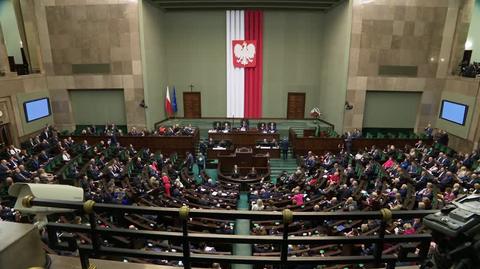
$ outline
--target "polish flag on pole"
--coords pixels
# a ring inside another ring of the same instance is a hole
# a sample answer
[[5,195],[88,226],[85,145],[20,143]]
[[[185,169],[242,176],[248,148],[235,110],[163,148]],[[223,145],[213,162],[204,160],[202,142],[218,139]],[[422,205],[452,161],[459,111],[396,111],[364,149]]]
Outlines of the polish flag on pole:
[[165,105],[165,109],[169,117],[171,117],[173,113],[172,105],[171,103],[169,91],[169,87],[167,85],[166,92]]

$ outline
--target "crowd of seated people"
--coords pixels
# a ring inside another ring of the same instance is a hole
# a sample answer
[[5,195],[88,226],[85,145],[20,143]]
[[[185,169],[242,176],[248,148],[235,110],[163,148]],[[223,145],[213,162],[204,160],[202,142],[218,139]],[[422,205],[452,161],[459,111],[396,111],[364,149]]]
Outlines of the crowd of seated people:
[[[343,150],[338,154],[327,153],[317,156],[310,151],[306,156],[299,158],[299,167],[291,174],[284,172],[278,176],[276,182],[263,182],[251,188],[250,194],[251,210],[279,211],[287,208],[297,211],[331,212],[336,211],[367,211],[388,208],[392,210],[437,209],[461,196],[475,193],[480,194],[480,179],[477,175],[480,171],[480,155],[478,150],[466,155],[461,153],[450,156],[437,150],[432,146],[428,146],[420,141],[414,145],[399,149],[389,146],[381,149],[374,147],[350,154]],[[321,222],[313,221],[298,221],[289,225],[289,234],[299,236],[322,235],[343,235],[348,236],[376,234],[380,225],[379,221],[326,220]],[[339,255],[371,255],[373,250],[373,244],[360,244],[350,246],[347,250],[336,245],[289,245],[289,255],[304,256],[319,255],[319,250],[324,256]],[[409,234],[420,233],[424,229],[420,219],[400,219],[394,220],[387,230],[387,234]],[[276,235],[282,233],[283,226],[279,222],[265,221],[252,222],[252,235]],[[264,245],[256,244],[254,248],[254,255],[277,256],[280,252],[279,246],[268,244]],[[384,251],[390,253],[395,251],[398,246],[386,245]]]
[[460,65],[460,75],[464,77],[476,78],[479,74],[480,76],[480,63],[478,62],[474,62],[471,64],[470,64],[466,62]]
[[[210,133],[217,132],[222,132],[227,133],[233,131],[233,130],[238,131],[244,132],[250,130],[251,130],[250,124],[248,119],[242,119],[240,122],[239,126],[237,127],[232,126],[232,122],[226,121],[225,122],[215,121],[213,124],[212,129],[209,130]],[[259,122],[256,127],[256,130],[262,133],[276,133],[277,131],[277,127],[275,122],[271,122],[267,123],[263,122]]]
[[216,140],[212,139],[214,138],[209,138],[208,141],[205,146],[208,148],[230,148],[232,145],[232,141],[228,139]]
[[276,149],[279,148],[279,144],[274,137],[271,141],[266,140],[268,139],[266,138],[262,139],[264,140],[258,141],[256,143],[256,147],[259,148],[272,148]]
[[[87,140],[77,144],[69,138],[59,141],[55,130],[51,127],[48,131],[49,138],[44,143],[50,145],[44,149],[32,146],[32,153],[27,153],[27,149],[19,149],[11,145],[5,153],[8,158],[0,160],[0,221],[32,222],[31,216],[23,216],[20,212],[12,210],[15,198],[8,196],[8,187],[18,182],[39,183],[59,183],[60,172],[68,168],[67,177],[74,178],[73,183],[84,190],[84,197],[100,203],[108,203],[130,205],[180,207],[187,204],[190,208],[219,209],[236,209],[239,190],[239,185],[216,182],[203,170],[197,178],[191,171],[196,161],[192,153],[186,153],[184,158],[179,159],[177,155],[165,156],[159,152],[152,152],[148,149],[136,149],[131,145],[124,146],[113,142],[113,138],[94,145],[89,145]],[[122,217],[98,213],[99,225],[106,227],[122,227],[132,229],[163,230],[168,231],[181,231],[178,219],[165,216],[150,216],[134,214],[126,214]],[[192,232],[233,233],[234,221],[199,218],[189,221],[189,228]],[[144,240],[140,246],[128,238],[120,240],[116,239],[107,239],[104,244],[117,246],[128,242],[129,247],[169,251],[181,250],[181,246],[154,240]],[[217,246],[207,242],[191,245],[194,253],[231,254],[231,246]],[[50,216],[50,221],[84,224],[88,224],[88,220],[70,214]],[[81,234],[76,234],[79,243],[90,243],[91,239]],[[180,265],[171,261],[142,261],[163,264]]]
[[144,128],[140,130],[133,126],[125,135],[122,130],[122,129],[116,127],[116,125],[114,124],[107,123],[102,130],[97,130],[96,126],[94,125],[89,126],[81,130],[81,135],[94,135],[117,136],[121,136],[126,135],[131,136],[189,136],[194,134],[196,128],[191,126],[191,124],[184,126],[180,126],[179,124],[175,124],[171,126],[164,125],[160,125],[156,130],[150,131],[148,129]]
[[[276,179],[251,185],[249,196],[252,211],[279,211],[286,208],[296,211],[328,212],[335,211],[364,211],[388,208],[392,210],[437,209],[463,195],[480,192],[480,155],[478,151],[466,154],[461,153],[449,155],[421,142],[399,148],[392,146],[381,148],[374,147],[350,153],[342,149],[338,154],[328,153],[317,155],[311,152],[300,158],[298,168],[292,173],[282,172]],[[84,190],[85,199],[91,199],[98,202],[128,205],[178,207],[186,204],[191,208],[218,209],[235,209],[239,193],[239,185],[214,180],[203,169],[197,178],[191,171],[197,160],[189,152],[182,160],[175,155],[165,156],[159,152],[152,152],[148,149],[136,149],[131,145],[121,145],[112,139],[91,146],[87,140],[77,144],[69,138],[59,140],[53,127],[47,127],[43,132],[45,138],[27,148],[8,147],[0,163],[0,220],[27,222],[33,221],[17,211],[12,210],[13,200],[7,193],[9,187],[16,182],[57,183],[62,170],[68,168],[66,175]],[[341,235],[350,236],[376,234],[380,225],[379,221],[326,220],[322,221],[296,221],[289,226],[289,233],[298,236],[323,235]],[[178,219],[161,216],[126,214],[120,217],[107,214],[99,214],[100,225],[107,227],[122,227],[134,229],[181,231]],[[289,255],[321,255],[372,254],[374,246],[370,244],[353,245],[346,249],[335,245],[304,245],[289,245]],[[200,218],[189,221],[189,231],[233,234],[233,220],[220,220]],[[107,239],[109,245],[125,244],[155,251],[181,251],[181,247],[164,241],[145,240],[138,246],[136,240],[125,239],[123,243],[116,239]],[[386,233],[397,234],[416,234],[424,229],[420,219],[393,220]],[[282,233],[282,224],[270,221],[253,221],[251,233],[259,235],[274,235]],[[231,248],[206,242],[191,246],[198,253],[231,253]],[[254,244],[254,255],[279,255],[279,246]],[[61,216],[52,216],[51,221],[86,224],[89,220],[66,214]],[[79,242],[88,243],[89,238],[82,235],[76,235]],[[385,251],[395,251],[396,246],[386,245]],[[258,177],[254,168],[247,176]],[[232,176],[241,174],[235,167]],[[156,263],[173,264],[166,261],[152,261]]]

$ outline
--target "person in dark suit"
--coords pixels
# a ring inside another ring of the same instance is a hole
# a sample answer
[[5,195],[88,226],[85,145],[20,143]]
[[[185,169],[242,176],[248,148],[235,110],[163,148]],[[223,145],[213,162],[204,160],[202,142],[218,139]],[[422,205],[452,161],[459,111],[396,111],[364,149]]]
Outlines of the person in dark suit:
[[13,178],[15,183],[21,183],[26,182],[31,180],[25,176],[18,167],[14,171],[14,173]]
[[206,156],[207,154],[207,150],[209,146],[208,143],[202,142],[201,142],[199,146],[199,150],[202,155]]
[[266,138],[263,139],[263,140],[259,142],[259,146],[262,147],[270,147],[270,143],[268,142]]
[[288,153],[289,143],[287,139],[285,137],[280,143],[280,147],[282,152],[282,156],[284,160],[287,160],[288,158]]
[[216,143],[215,142],[213,139],[214,138],[209,138],[209,140],[207,144],[208,146],[208,148],[214,148]]
[[3,159],[0,163],[0,181],[2,181],[6,179],[7,177],[11,175],[12,171],[8,165],[7,161]]
[[223,132],[230,132],[231,130],[230,124],[227,122],[225,122],[223,128]]
[[214,122],[214,127],[213,129],[217,131],[219,131],[223,130],[221,123],[222,122],[216,121],[218,122]]
[[227,141],[223,139],[218,143],[218,146],[223,148],[227,148],[229,145],[228,141]]
[[88,140],[84,140],[80,148],[81,148],[81,151],[85,153],[90,147],[90,146],[87,141]]
[[271,133],[275,133],[277,131],[276,124],[275,122],[269,122],[268,125],[268,132]]
[[101,155],[96,161],[96,165],[99,167],[104,167],[106,164],[105,160],[105,156],[103,155]]
[[248,119],[242,119],[241,123],[240,124],[240,131],[248,131],[249,127],[249,124]]
[[48,161],[49,160],[49,156],[47,154],[45,150],[42,150],[38,156],[39,159],[41,163],[44,163]]
[[116,171],[114,171],[112,166],[109,166],[107,169],[107,178],[110,180],[115,180],[120,178],[120,174],[115,172]]
[[247,176],[248,179],[256,179],[257,177],[257,172],[255,168],[253,166]]
[[200,152],[196,159],[196,162],[199,168],[200,169],[202,170],[206,168],[206,162],[205,155],[201,152]]
[[87,127],[87,133],[90,135],[96,135],[97,133],[97,131],[95,125],[91,125],[90,127]]
[[48,150],[50,147],[50,142],[49,144],[48,140],[44,139],[37,145],[37,149],[38,148],[41,150]]
[[30,137],[28,142],[27,144],[27,148],[31,149],[35,148],[35,147],[37,144],[34,138],[32,137]]
[[259,132],[266,133],[267,131],[267,127],[264,122],[263,122],[259,124],[258,129]]
[[429,124],[425,127],[424,132],[425,130],[425,134],[429,140],[430,139],[433,138],[433,128],[432,128],[430,123],[427,123]]
[[35,171],[36,171],[41,168],[41,166],[38,156],[33,156],[32,160],[30,164],[31,169]]
[[279,146],[278,141],[277,143],[276,139],[271,139],[273,140],[269,143],[272,148],[278,148]]
[[186,152],[186,159],[184,161],[184,166],[188,168],[189,171],[191,171],[193,167],[194,162],[194,158],[192,154],[190,152]]
[[236,179],[240,177],[240,172],[237,165],[235,163],[231,176],[234,179]]
[[43,140],[48,140],[51,136],[50,131],[49,133],[49,128],[47,127],[45,127],[41,133],[40,135],[40,139]]
[[18,159],[17,161],[13,156],[9,158],[8,165],[11,168],[9,169],[14,169],[18,167],[19,165]]
[[19,168],[21,174],[25,176],[25,177],[30,179],[31,177],[32,179],[33,174],[31,172],[27,171],[24,165],[20,165]]
[[103,175],[103,174],[98,168],[95,164],[95,160],[92,159],[92,160],[87,169],[87,175],[88,177],[93,179],[94,180],[100,180]]
[[344,146],[346,150],[347,153],[350,153],[352,148],[352,142],[354,137],[352,133],[351,132],[347,132],[344,139]]

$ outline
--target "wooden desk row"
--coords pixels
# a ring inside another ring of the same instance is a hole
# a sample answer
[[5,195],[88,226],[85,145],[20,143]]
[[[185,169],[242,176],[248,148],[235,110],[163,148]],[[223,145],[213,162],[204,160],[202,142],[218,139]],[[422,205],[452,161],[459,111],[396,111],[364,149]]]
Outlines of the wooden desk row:
[[221,132],[211,133],[209,131],[208,137],[214,140],[230,140],[235,147],[242,147],[246,146],[253,147],[255,146],[257,141],[260,141],[266,139],[270,141],[274,139],[279,142],[280,137],[279,133],[262,133],[256,130],[251,130],[247,131],[233,131],[226,133]]
[[[224,149],[220,149],[208,148],[207,151],[207,158],[210,159],[217,159],[219,154],[220,155],[224,155],[231,154],[235,152],[235,148],[231,146],[231,148]],[[253,154],[265,155],[268,154],[270,158],[280,158],[280,149],[278,148],[264,149],[255,147],[254,149],[253,147]]]
[[[309,137],[297,137],[297,136],[294,130],[290,129],[289,137],[290,145],[293,149],[294,155],[305,155],[308,151],[312,151],[315,154],[322,154],[326,152],[332,152],[336,153],[340,151],[339,145],[344,145],[344,139],[342,138]],[[405,145],[410,145],[412,146],[420,140],[422,140],[425,144],[430,145],[433,143],[432,139],[412,139],[407,138],[403,139],[390,139],[392,138],[374,139],[360,138],[352,140],[352,150],[356,151],[375,146],[378,148],[383,148],[389,145],[393,145],[397,148],[404,148]]]
[[[135,149],[148,148],[153,152],[161,151],[163,153],[169,155],[175,152],[179,155],[184,156],[187,151],[195,154],[196,148],[199,142],[199,132],[197,128],[192,136],[117,136],[116,139],[122,146],[127,146],[131,143]],[[111,138],[103,135],[100,136],[84,135],[67,135],[60,138],[72,137],[72,138],[76,143],[81,143],[86,139],[90,145],[96,145],[102,140],[106,142]]]

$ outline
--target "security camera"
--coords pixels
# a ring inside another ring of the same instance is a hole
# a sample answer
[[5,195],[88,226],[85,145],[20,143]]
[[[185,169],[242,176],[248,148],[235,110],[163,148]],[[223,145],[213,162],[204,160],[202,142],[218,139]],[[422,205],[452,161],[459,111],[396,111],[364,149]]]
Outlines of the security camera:
[[58,200],[73,202],[83,202],[84,198],[84,193],[82,188],[67,185],[51,184],[39,184],[17,183],[10,187],[8,194],[17,198],[14,208],[24,214],[34,214],[37,220],[35,224],[40,230],[47,222],[46,216],[50,214],[59,213],[72,212],[73,209],[47,207],[36,206],[26,207],[21,203],[26,196],[32,196],[36,198]]

